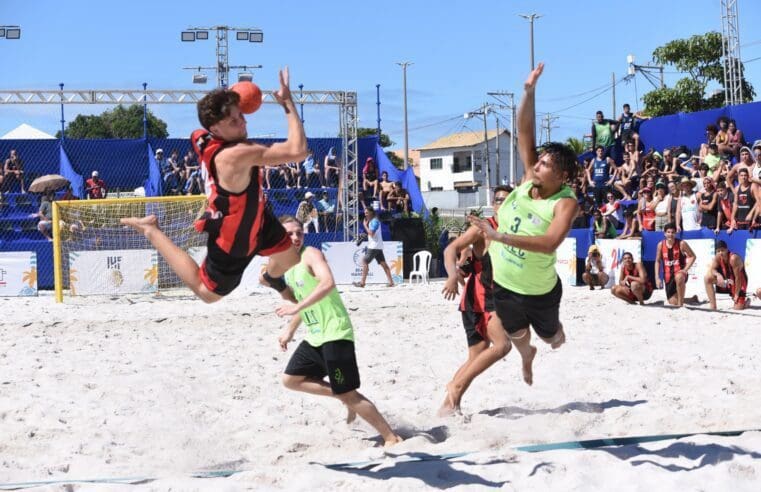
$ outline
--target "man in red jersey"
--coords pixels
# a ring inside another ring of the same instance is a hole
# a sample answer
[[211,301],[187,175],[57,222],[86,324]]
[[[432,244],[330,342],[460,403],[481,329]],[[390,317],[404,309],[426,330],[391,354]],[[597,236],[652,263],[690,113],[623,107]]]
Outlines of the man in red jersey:
[[707,296],[712,310],[717,310],[716,293],[730,294],[734,302],[734,309],[740,310],[744,309],[749,301],[746,293],[748,280],[744,265],[743,259],[738,255],[729,251],[726,242],[719,240],[716,245],[716,253],[709,270],[704,279]]
[[121,222],[134,228],[149,240],[188,287],[205,302],[215,302],[236,288],[247,266],[255,255],[269,256],[268,268],[262,275],[261,282],[276,289],[285,297],[290,298],[288,289],[282,277],[288,269],[299,262],[299,256],[290,246],[290,241],[282,225],[267,209],[262,184],[264,166],[304,160],[308,151],[305,133],[291,96],[289,85],[289,73],[287,68],[279,72],[280,87],[274,96],[284,109],[288,125],[288,138],[284,141],[267,146],[247,141],[246,121],[239,108],[240,97],[236,92],[223,88],[213,90],[198,102],[198,117],[204,129],[193,131],[191,142],[201,162],[206,194],[209,201],[207,211],[196,223],[196,230],[208,232],[207,257],[199,268],[191,256],[174,244],[161,230],[155,216],[123,218]]
[[[665,240],[659,242],[656,249],[655,274],[656,286],[660,289],[665,282],[666,297],[669,303],[678,307],[683,307],[686,284],[689,277],[688,271],[695,262],[696,256],[687,242],[675,238],[676,226],[674,222],[664,225]],[[663,281],[661,277],[661,263],[663,263]]]

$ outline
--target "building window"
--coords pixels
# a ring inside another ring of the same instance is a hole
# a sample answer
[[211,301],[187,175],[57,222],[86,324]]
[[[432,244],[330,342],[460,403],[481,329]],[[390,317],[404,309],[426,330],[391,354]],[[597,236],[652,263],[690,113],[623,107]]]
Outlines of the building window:
[[472,171],[472,160],[470,155],[464,157],[456,156],[453,157],[453,161],[452,172],[455,173],[463,172]]
[[431,188],[430,186],[430,191],[443,191],[443,187],[439,186],[432,186]]
[[430,169],[433,170],[441,170],[443,167],[443,159],[441,158],[434,158],[430,159]]

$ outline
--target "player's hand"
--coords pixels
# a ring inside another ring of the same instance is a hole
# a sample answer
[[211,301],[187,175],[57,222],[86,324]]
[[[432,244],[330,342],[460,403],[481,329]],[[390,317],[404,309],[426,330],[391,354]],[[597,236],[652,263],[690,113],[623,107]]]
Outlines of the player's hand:
[[442,290],[442,294],[443,294],[446,300],[454,300],[458,294],[458,287],[457,276],[453,277],[448,277],[446,281]]
[[298,314],[299,310],[297,304],[289,303],[291,304],[284,304],[275,309],[276,314],[280,317],[289,316]]
[[496,239],[499,235],[492,227],[488,220],[477,218],[479,217],[471,215],[467,217],[470,223],[470,224],[475,226],[479,228],[483,237],[492,240]]
[[540,62],[535,69],[531,71],[524,85],[524,89],[528,91],[535,89],[538,80],[542,73],[544,68],[544,63]]
[[659,278],[657,278],[656,281],[656,287],[657,289],[661,289],[662,287],[662,280]]
[[279,71],[279,76],[280,86],[279,90],[274,93],[274,96],[278,103],[283,104],[287,101],[291,100],[291,92],[289,86],[289,70],[287,66],[285,68]]
[[287,329],[283,331],[278,339],[278,342],[282,351],[284,352],[287,351],[287,347],[288,343],[292,340],[293,336],[293,333],[292,333]]

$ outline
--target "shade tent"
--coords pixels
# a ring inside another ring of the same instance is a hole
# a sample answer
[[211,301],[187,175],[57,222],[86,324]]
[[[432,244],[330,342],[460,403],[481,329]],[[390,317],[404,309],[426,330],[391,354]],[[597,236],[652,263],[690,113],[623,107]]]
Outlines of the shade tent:
[[55,139],[55,137],[43,131],[33,127],[23,122],[22,124],[0,137],[3,140],[38,140]]

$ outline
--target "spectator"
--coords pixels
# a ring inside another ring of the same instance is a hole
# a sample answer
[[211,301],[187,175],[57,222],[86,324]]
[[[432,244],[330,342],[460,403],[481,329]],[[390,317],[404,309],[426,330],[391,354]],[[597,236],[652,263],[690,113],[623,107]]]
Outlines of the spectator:
[[591,133],[592,142],[594,147],[602,146],[605,150],[605,156],[610,158],[612,149],[615,144],[615,139],[614,135],[618,124],[614,120],[605,119],[602,111],[596,111],[596,119],[592,126]]
[[633,259],[633,255],[629,252],[625,252],[622,256],[622,266],[620,272],[620,276],[618,285],[614,285],[611,290],[613,295],[632,304],[638,301],[640,305],[644,305],[644,300],[649,300],[653,292],[653,288],[652,284],[648,279],[647,273],[641,262],[636,264]]
[[594,286],[599,286],[603,290],[609,281],[609,276],[605,273],[605,269],[600,251],[597,245],[592,244],[589,248],[585,266],[585,271],[582,275],[582,280],[588,285],[590,290],[594,290]]
[[623,208],[619,200],[617,200],[613,192],[608,192],[606,196],[607,202],[600,208],[603,218],[608,222],[612,224],[615,229],[617,229],[621,227],[623,223]]
[[[646,186],[640,190],[638,201],[638,217],[634,217],[634,222],[637,222],[641,230],[651,231],[655,230],[655,220],[656,216],[655,209],[660,201],[658,198],[654,198],[652,188]],[[632,231],[631,235],[637,231]]]
[[368,157],[362,172],[363,178],[363,189],[366,190],[372,189],[372,197],[374,198],[378,196],[378,173],[375,161],[372,157]]
[[52,233],[52,203],[54,196],[54,191],[46,191],[42,198],[38,212],[36,215],[40,218],[37,227],[40,232],[47,240],[51,241],[53,240]]
[[184,178],[187,182],[195,172],[200,174],[200,167],[196,158],[194,152],[191,148],[184,156],[182,165],[185,171],[185,175]]
[[599,209],[595,208],[593,214],[594,219],[593,222],[593,227],[596,238],[615,238],[617,234],[616,228],[609,222],[602,217],[602,214]]
[[617,121],[619,136],[621,142],[633,141],[634,147],[635,149],[639,150],[640,145],[639,134],[639,126],[642,121],[650,119],[650,116],[644,116],[641,112],[633,113],[631,112],[629,104],[623,104],[623,112],[619,117]]
[[708,149],[711,144],[715,144],[717,135],[719,130],[714,124],[707,125],[705,134],[706,136],[706,143],[701,144],[700,151],[700,155],[702,161],[708,153]]
[[753,188],[755,188],[754,194],[756,201],[761,202],[761,140],[756,140],[753,145],[754,165],[749,168],[749,179]]
[[697,196],[693,191],[695,187],[695,182],[690,178],[685,176],[680,183],[680,188],[682,193],[677,203],[676,218],[676,222],[677,232],[700,230],[700,216]]
[[719,154],[719,150],[718,145],[714,143],[715,144],[709,144],[707,153],[703,158],[703,162],[707,165],[709,169],[709,173],[713,174],[719,165],[721,161],[721,157]]
[[718,129],[716,134],[715,141],[718,151],[721,155],[732,154],[733,152],[729,144],[729,136],[728,132],[729,120],[726,116],[722,116],[718,118],[716,125]]
[[268,165],[264,167],[263,173],[265,178],[265,189],[270,190],[272,187],[271,182],[273,173],[276,178],[279,174],[279,170],[278,166],[272,166]]
[[751,213],[755,208],[756,201],[751,190],[751,185],[749,179],[749,173],[747,169],[741,169],[738,173],[739,183],[735,191],[735,198],[732,213],[731,227],[727,230],[730,234],[734,230],[746,230],[750,228],[751,221],[753,217]]
[[301,176],[300,167],[299,163],[295,162],[290,162],[285,165],[289,179],[290,185],[286,186],[286,188],[293,187],[300,189],[301,187]]
[[320,171],[315,162],[313,153],[310,149],[309,152],[302,164],[305,188],[317,187],[321,186]]
[[171,166],[165,157],[163,149],[158,148],[155,153],[155,160],[158,166],[161,173],[162,179],[171,170]]
[[677,158],[673,156],[672,149],[664,149],[663,154],[663,158],[661,166],[660,174],[664,179],[671,180],[676,179],[678,175],[677,164]]
[[710,268],[704,279],[705,288],[712,311],[717,309],[716,298],[716,293],[730,294],[734,303],[734,309],[741,310],[745,308],[749,299],[746,298],[746,294],[748,279],[742,258],[738,255],[729,251],[727,244],[721,240],[716,243],[716,254],[712,261]]
[[626,209],[624,212],[624,223],[623,227],[622,232],[618,237],[620,239],[628,239],[640,236],[641,234],[641,229],[640,222],[637,217],[634,211],[630,209]]
[[[752,170],[755,165],[753,153],[749,147],[745,146],[739,150],[739,159],[737,163],[729,169],[725,176],[726,182],[731,185],[735,182],[737,173],[740,169],[745,168],[751,172],[750,176],[753,176]],[[759,141],[759,154],[761,157],[761,141]],[[761,171],[761,165],[759,170]]]
[[[301,201],[296,212],[296,219],[304,226],[304,232],[320,232],[319,227],[318,212],[313,202],[314,194],[311,192],[307,191],[304,196],[304,200]],[[308,230],[310,225],[312,226],[312,231]]]
[[18,155],[17,150],[14,149],[10,150],[8,159],[5,160],[3,168],[3,172],[2,187],[0,191],[4,191],[13,192],[16,183],[18,183],[21,193],[26,193],[25,188],[23,162]]
[[324,179],[323,184],[327,187],[333,187],[333,177],[337,186],[340,182],[340,166],[336,164],[337,159],[335,146],[330,148],[324,160]]
[[388,180],[388,174],[385,170],[381,175],[380,188],[379,198],[380,210],[391,209],[387,199],[393,188],[393,183]]
[[680,196],[679,190],[675,181],[667,181],[669,208],[669,214],[673,222],[676,222],[676,211]]
[[326,190],[321,193],[321,199],[315,204],[323,225],[323,230],[328,231],[335,231],[337,220],[336,209],[336,205],[330,200],[328,191]]
[[393,287],[394,283],[391,274],[390,269],[386,263],[383,251],[383,242],[380,222],[375,215],[375,211],[371,208],[367,208],[365,212],[365,217],[363,225],[367,235],[367,243],[366,252],[362,260],[362,276],[360,282],[352,282],[355,287],[365,288],[370,262],[376,260],[383,270],[387,278],[387,287]]
[[601,204],[615,178],[615,163],[609,157],[605,157],[605,148],[601,144],[595,147],[596,155],[586,170],[586,175],[589,187],[591,187],[594,193],[595,201],[597,205]]
[[729,190],[725,181],[720,181],[716,186],[717,199],[718,203],[717,218],[717,226],[716,233],[719,229],[724,230],[731,228],[732,212],[734,201],[734,194]]
[[397,191],[396,211],[405,214],[409,214],[410,210],[410,196],[407,190],[402,187],[402,182],[396,182],[395,188]]
[[697,197],[701,214],[701,226],[718,232],[718,195],[715,188],[713,180],[710,176],[703,177],[703,191],[698,192]]
[[737,128],[735,119],[729,119],[728,124],[727,132],[728,136],[728,145],[730,149],[732,154],[737,155],[738,150],[744,145],[744,136],[742,132]]
[[99,178],[99,174],[97,170],[92,171],[91,178],[86,181],[86,186],[85,191],[88,198],[93,199],[103,199],[107,197],[108,190],[105,181]]

